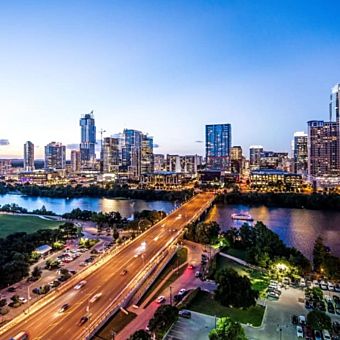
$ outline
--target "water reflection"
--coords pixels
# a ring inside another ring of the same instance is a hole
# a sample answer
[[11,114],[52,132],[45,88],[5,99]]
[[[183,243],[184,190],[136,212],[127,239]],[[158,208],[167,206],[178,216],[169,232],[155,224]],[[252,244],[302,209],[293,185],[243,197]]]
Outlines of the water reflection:
[[239,227],[244,223],[241,221],[233,221],[230,214],[237,213],[250,213],[255,221],[261,221],[277,234],[287,245],[296,247],[311,259],[313,246],[316,236],[321,235],[324,239],[325,243],[329,246],[335,255],[340,256],[340,212],[300,209],[276,208],[270,208],[263,206],[253,207],[245,205],[229,205],[219,204],[212,208],[207,218],[209,220],[216,220],[224,230],[233,227]]

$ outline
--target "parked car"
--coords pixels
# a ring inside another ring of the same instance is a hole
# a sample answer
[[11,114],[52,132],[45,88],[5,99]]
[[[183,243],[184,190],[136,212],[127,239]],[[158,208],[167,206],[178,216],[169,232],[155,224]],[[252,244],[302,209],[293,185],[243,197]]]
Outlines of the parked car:
[[16,287],[10,287],[6,290],[9,292],[15,292],[16,291]]
[[276,293],[272,291],[270,291],[267,293],[267,297],[278,299],[279,299],[279,294]]
[[304,336],[303,330],[301,326],[299,325],[297,325],[296,328],[296,334],[298,338],[303,338]]
[[301,286],[299,287],[306,287],[306,283],[304,278],[301,278],[300,281],[299,285]]
[[180,310],[179,312],[179,316],[180,316],[184,318],[190,319],[191,317],[191,312],[186,310]]
[[336,292],[340,292],[340,284],[338,283],[334,285],[334,289]]
[[18,299],[21,303],[25,304],[23,303],[27,303],[28,300],[27,299],[23,297],[19,297]]
[[298,321],[300,325],[305,325],[306,323],[306,319],[304,315],[300,315],[298,318]]
[[330,334],[328,330],[324,329],[322,332],[323,340],[331,340]]
[[335,303],[335,304],[339,304],[340,303],[340,299],[337,295],[333,295],[333,299]]
[[320,288],[323,290],[328,290],[328,286],[325,281],[321,281],[320,284]]
[[334,306],[332,302],[328,302],[327,307],[329,308],[327,308],[329,313],[334,314],[335,312]]
[[201,275],[200,271],[196,271],[195,274],[196,279],[197,278],[201,276]]
[[174,296],[174,302],[177,303],[181,301],[183,297],[182,295],[177,294],[175,295]]
[[334,291],[334,285],[330,282],[328,282],[327,286],[328,284],[328,290],[330,291]]
[[320,331],[318,330],[314,330],[314,336],[315,340],[322,340],[322,336]]
[[314,338],[312,329],[308,326],[306,326],[305,329],[305,339],[309,340],[313,340]]
[[305,303],[305,308],[308,309],[313,309],[313,305],[312,301],[308,300],[306,300]]
[[178,294],[184,296],[187,292],[188,291],[184,288],[180,289],[180,290]]
[[156,300],[156,302],[160,304],[161,303],[165,302],[166,300],[167,299],[163,296],[159,296]]

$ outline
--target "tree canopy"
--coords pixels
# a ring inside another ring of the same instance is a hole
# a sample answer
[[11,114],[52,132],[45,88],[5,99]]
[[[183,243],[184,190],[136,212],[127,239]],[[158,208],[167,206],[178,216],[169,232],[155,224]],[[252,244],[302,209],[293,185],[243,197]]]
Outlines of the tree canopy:
[[212,329],[210,333],[209,334],[209,339],[212,340],[246,340],[246,337],[243,329],[239,323],[233,321],[228,317],[222,317],[217,320],[216,328]]

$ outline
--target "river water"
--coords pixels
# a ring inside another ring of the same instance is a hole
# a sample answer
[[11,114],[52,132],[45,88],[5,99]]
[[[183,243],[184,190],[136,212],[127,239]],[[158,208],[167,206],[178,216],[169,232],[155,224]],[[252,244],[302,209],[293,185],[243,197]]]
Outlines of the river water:
[[302,209],[278,208],[269,208],[265,206],[259,206],[235,205],[217,204],[211,210],[207,218],[209,220],[213,220],[217,221],[222,229],[226,230],[231,227],[239,227],[244,222],[235,221],[231,219],[231,214],[240,212],[244,213],[249,212],[254,219],[254,223],[261,220],[266,226],[279,235],[279,236],[287,245],[292,246],[300,250],[303,254],[309,258],[312,256],[313,245],[316,238],[320,235],[323,237],[325,244],[331,248],[332,253],[340,257],[340,212]]
[[[316,236],[321,235],[326,243],[335,255],[340,256],[340,212],[316,210],[280,208],[270,208],[263,206],[258,206],[254,207],[243,205],[235,205],[217,204],[211,210],[207,218],[209,220],[216,220],[224,231],[232,226],[240,227],[241,223],[234,222],[231,218],[231,213],[248,212],[251,214],[255,221],[261,221],[277,234],[287,245],[296,247],[311,259],[313,246]],[[162,210],[168,213],[176,207],[179,203],[164,201],[124,200],[115,199],[83,197],[70,199],[26,196],[7,194],[9,195],[0,195],[0,206],[9,203],[14,203],[29,210],[37,209],[45,205],[46,209],[54,212],[58,214],[69,212],[73,209],[78,208],[85,210],[109,212],[110,211],[119,211],[123,217],[131,217],[135,211],[140,211],[144,209],[155,210]]]
[[8,194],[6,195],[0,195],[0,205],[14,203],[31,211],[35,209],[39,209],[44,205],[46,209],[54,212],[57,214],[61,215],[74,209],[79,208],[82,210],[87,210],[99,212],[100,211],[104,212],[119,211],[122,216],[128,218],[132,216],[134,212],[141,211],[145,209],[150,210],[162,210],[168,213],[179,204],[175,202],[163,201],[147,201],[136,199],[131,200],[127,199],[92,198],[90,197],[75,198],[69,199],[60,198],[38,197]]

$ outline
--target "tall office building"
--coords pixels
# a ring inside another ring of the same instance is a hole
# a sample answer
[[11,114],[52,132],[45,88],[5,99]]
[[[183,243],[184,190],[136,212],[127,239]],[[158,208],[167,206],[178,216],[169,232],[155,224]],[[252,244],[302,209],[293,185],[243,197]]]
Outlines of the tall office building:
[[188,155],[180,156],[180,160],[181,172],[185,174],[196,174],[198,170],[198,166],[202,165],[201,164],[201,159],[197,154],[195,155]]
[[239,174],[242,172],[243,166],[243,159],[242,150],[241,146],[233,146],[231,149],[231,169],[232,173]]
[[80,152],[81,156],[81,163],[87,166],[91,166],[94,162],[96,158],[95,148],[96,142],[96,129],[94,116],[92,111],[91,113],[83,115],[80,120],[81,134]]
[[66,163],[66,147],[60,143],[54,142],[52,142],[45,146],[45,169],[48,170],[58,170],[65,169]]
[[123,133],[124,139],[123,137],[122,154],[122,170],[127,172],[129,177],[132,179],[138,179],[140,175],[141,171],[141,154],[142,136],[142,132],[136,130],[130,129],[124,129]]
[[33,171],[34,169],[34,145],[31,141],[27,141],[24,145],[24,170],[27,171]]
[[71,168],[72,172],[76,173],[81,171],[81,158],[80,151],[76,150],[72,150],[71,153]]
[[116,173],[119,171],[119,167],[121,164],[121,149],[120,145],[119,140],[118,138],[110,137],[105,137],[103,140],[101,156],[102,158],[102,163],[103,169],[101,170],[105,173]]
[[331,121],[335,120],[336,124],[337,134],[337,153],[338,157],[337,161],[339,170],[340,172],[340,84],[336,84],[331,90],[330,101],[329,110],[330,108],[330,121]]
[[208,169],[215,170],[220,170],[224,171],[230,169],[230,162],[231,140],[231,124],[216,124],[214,125],[206,125],[206,164]]
[[249,153],[250,169],[259,169],[261,164],[261,159],[263,151],[263,146],[259,145],[251,145],[249,149]]
[[166,169],[166,165],[165,156],[164,154],[154,154],[154,171],[157,172],[164,171]]
[[308,164],[308,136],[306,133],[302,132],[295,132],[294,134],[292,146],[293,150],[293,169],[294,173],[305,175],[307,174]]
[[179,155],[173,155],[167,154],[166,159],[166,170],[170,172],[181,173],[181,160]]
[[314,176],[335,175],[339,174],[338,151],[338,124],[335,122],[314,121],[308,121],[308,176]]
[[142,135],[141,154],[141,174],[148,174],[153,173],[154,169],[154,165],[153,144],[153,137],[146,135]]

